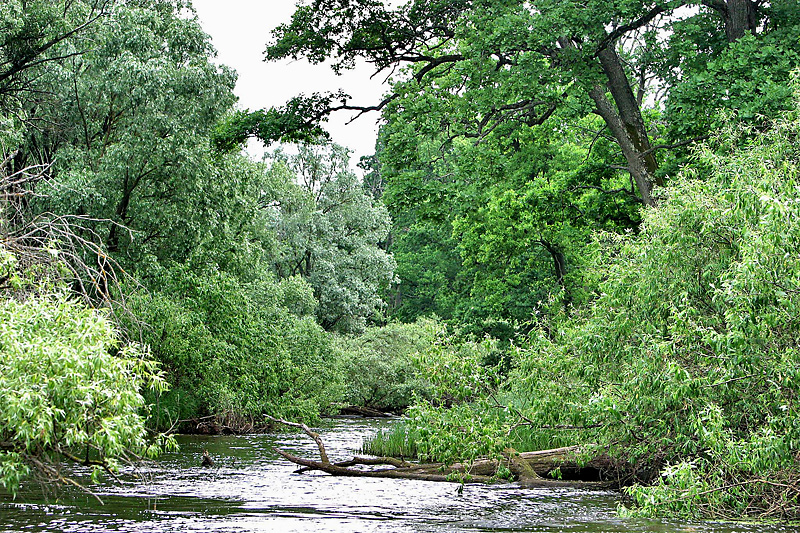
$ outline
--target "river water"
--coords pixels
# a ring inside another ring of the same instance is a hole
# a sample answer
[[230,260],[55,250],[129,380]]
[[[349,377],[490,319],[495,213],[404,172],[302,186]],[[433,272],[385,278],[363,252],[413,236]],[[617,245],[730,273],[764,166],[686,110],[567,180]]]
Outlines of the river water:
[[[179,437],[180,450],[125,475],[125,483],[105,482],[95,488],[104,505],[89,497],[66,490],[43,499],[40,488],[33,488],[15,502],[0,494],[0,531],[5,532],[250,532],[498,532],[713,532],[717,533],[800,532],[798,527],[710,523],[682,523],[621,519],[614,515],[620,498],[617,493],[568,489],[523,489],[513,484],[467,485],[460,495],[456,484],[401,480],[333,477],[317,473],[294,474],[295,467],[270,450],[274,445],[307,457],[318,458],[316,445],[302,433],[240,436]],[[363,438],[376,432],[384,422],[355,419],[327,420],[320,430],[331,460],[349,459],[360,446]],[[199,467],[204,448],[216,459],[212,469]]]

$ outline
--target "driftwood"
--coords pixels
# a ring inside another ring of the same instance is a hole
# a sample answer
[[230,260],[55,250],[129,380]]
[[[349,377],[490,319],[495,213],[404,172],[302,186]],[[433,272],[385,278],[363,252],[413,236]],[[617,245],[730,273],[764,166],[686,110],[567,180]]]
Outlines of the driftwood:
[[[580,448],[575,446],[531,452],[520,453],[510,449],[505,451],[501,459],[479,459],[469,464],[413,463],[391,457],[354,457],[348,461],[330,463],[321,437],[305,425],[266,416],[272,421],[301,429],[316,442],[320,455],[319,461],[296,456],[278,448],[272,449],[290,462],[303,467],[295,473],[317,470],[336,476],[349,476],[437,481],[449,481],[490,482],[496,480],[496,475],[501,466],[507,467],[515,481],[526,487],[576,486],[598,488],[611,488],[619,485],[616,481],[603,480],[602,472],[613,468],[608,457],[599,457],[582,466],[576,461]],[[563,479],[551,478],[557,470]],[[388,468],[367,469],[367,467],[384,466]]]

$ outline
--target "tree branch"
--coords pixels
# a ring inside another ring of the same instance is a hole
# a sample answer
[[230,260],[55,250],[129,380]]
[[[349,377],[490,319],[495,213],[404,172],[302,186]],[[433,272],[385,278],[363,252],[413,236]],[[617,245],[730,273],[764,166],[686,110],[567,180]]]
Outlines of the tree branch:
[[711,135],[705,135],[689,139],[672,144],[662,144],[656,145],[647,150],[642,152],[642,156],[649,155],[657,150],[664,149],[671,149],[676,148],[697,142],[708,139]]
[[290,422],[283,419],[278,419],[264,413],[264,417],[274,422],[280,423],[289,426],[298,428],[302,430],[315,441],[318,447],[322,464],[327,465],[331,464],[326,453],[323,441],[318,434],[314,432],[307,426],[301,423]]
[[611,44],[627,32],[637,29],[648,24],[659,15],[665,13],[667,9],[661,6],[657,6],[638,19],[630,23],[617,28],[603,38],[598,45],[595,51],[595,57],[599,54]]

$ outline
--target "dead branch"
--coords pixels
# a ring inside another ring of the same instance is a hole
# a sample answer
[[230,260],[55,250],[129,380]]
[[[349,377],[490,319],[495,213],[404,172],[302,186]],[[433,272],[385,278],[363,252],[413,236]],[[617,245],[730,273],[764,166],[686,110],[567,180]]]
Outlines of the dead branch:
[[293,427],[300,428],[315,441],[318,447],[322,463],[327,465],[330,464],[323,442],[318,434],[314,432],[307,426],[301,423],[290,422],[282,419],[278,419],[265,414],[265,418],[278,423]]
[[[596,474],[600,469],[610,469],[611,463],[607,457],[601,456],[590,461],[583,467],[576,461],[581,448],[577,446],[521,453],[508,449],[498,458],[480,458],[468,463],[457,463],[450,465],[439,463],[412,463],[392,457],[354,457],[347,461],[331,463],[323,453],[325,448],[319,435],[304,425],[264,415],[271,421],[301,429],[316,441],[321,453],[321,461],[299,457],[284,450],[273,448],[282,458],[302,467],[296,473],[318,470],[336,476],[408,479],[442,482],[475,482],[484,483],[496,480],[498,472],[504,467],[510,471],[514,480],[527,487],[580,486],[590,488],[608,488],[618,485],[613,481],[581,481],[581,472],[591,471]],[[569,480],[546,478],[557,470],[562,474],[566,472],[576,473],[575,477]],[[363,466],[385,466],[388,468],[367,469]]]

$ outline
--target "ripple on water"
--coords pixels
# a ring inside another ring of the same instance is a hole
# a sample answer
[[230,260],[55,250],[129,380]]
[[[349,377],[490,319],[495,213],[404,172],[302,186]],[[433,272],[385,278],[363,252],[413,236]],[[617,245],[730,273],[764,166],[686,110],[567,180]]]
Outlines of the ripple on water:
[[[689,525],[655,521],[619,520],[614,513],[618,500],[616,493],[565,489],[524,489],[512,484],[492,485],[467,485],[459,496],[454,484],[404,480],[360,478],[336,478],[319,473],[293,474],[295,468],[272,451],[274,445],[305,456],[317,456],[316,445],[302,434],[285,434],[180,438],[181,452],[167,454],[159,460],[124,474],[130,483],[101,485],[98,491],[107,504],[102,507],[86,496],[64,493],[57,506],[29,497],[32,503],[20,504],[0,497],[0,531],[61,532],[136,532],[181,533],[197,531],[221,532],[446,532],[616,532],[777,533],[800,532],[800,527],[763,527],[707,523]],[[332,460],[348,458],[360,447],[363,437],[373,434],[387,421],[337,420],[321,430]],[[215,458],[216,466],[210,470],[199,467],[199,458],[205,448]]]

